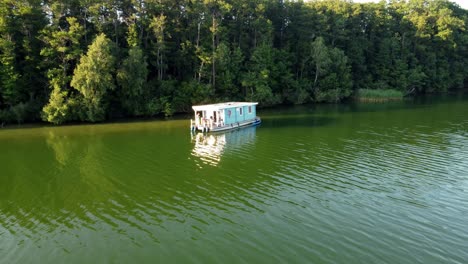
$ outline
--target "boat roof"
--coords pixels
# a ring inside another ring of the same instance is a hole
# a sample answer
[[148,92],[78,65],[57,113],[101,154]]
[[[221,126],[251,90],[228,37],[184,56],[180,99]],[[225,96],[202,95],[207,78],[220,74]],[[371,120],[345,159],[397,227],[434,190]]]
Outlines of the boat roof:
[[249,106],[257,105],[259,103],[257,102],[226,102],[224,103],[211,104],[203,105],[198,105],[192,106],[192,109],[195,111],[210,110],[214,110],[230,108],[236,107]]

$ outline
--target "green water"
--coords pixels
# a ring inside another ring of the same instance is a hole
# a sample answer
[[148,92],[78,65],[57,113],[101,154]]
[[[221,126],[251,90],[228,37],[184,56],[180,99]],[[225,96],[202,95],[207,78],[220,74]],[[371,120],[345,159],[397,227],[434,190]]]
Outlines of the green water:
[[0,263],[468,263],[468,98],[380,104],[310,106],[258,111],[263,120],[262,126],[206,137],[189,134],[189,120],[179,120],[115,124],[0,130]]

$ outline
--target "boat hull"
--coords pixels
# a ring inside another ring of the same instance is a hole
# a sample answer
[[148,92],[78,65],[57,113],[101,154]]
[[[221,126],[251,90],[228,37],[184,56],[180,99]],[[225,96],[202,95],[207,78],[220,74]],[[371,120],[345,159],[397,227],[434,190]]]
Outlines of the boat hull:
[[199,127],[193,126],[192,126],[191,130],[195,132],[195,131],[199,131],[209,133],[213,133],[226,131],[233,130],[240,128],[254,126],[261,124],[261,119],[258,117],[255,118],[250,120],[235,123],[223,126],[213,127],[212,128],[208,127],[198,126]]

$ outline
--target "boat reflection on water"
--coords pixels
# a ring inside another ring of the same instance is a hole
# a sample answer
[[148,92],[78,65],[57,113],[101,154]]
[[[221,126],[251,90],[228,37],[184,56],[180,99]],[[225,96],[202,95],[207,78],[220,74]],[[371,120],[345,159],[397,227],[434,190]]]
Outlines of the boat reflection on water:
[[255,142],[256,132],[256,126],[244,128],[223,133],[208,134],[200,133],[192,133],[191,138],[194,145],[191,155],[197,158],[205,164],[209,165],[216,166],[220,163],[222,156],[227,154],[228,152],[235,151],[241,148],[251,145]]

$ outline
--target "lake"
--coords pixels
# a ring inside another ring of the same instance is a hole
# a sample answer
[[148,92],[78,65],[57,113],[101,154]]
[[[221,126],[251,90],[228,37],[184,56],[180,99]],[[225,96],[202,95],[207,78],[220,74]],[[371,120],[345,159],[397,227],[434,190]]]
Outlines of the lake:
[[130,123],[11,129],[0,129],[0,263],[426,263],[468,263],[468,96],[455,97],[374,104],[323,105],[258,110],[264,122],[259,126],[216,135],[190,135],[188,119]]

